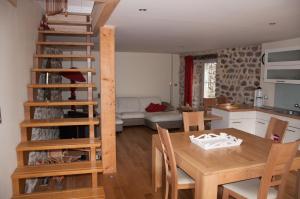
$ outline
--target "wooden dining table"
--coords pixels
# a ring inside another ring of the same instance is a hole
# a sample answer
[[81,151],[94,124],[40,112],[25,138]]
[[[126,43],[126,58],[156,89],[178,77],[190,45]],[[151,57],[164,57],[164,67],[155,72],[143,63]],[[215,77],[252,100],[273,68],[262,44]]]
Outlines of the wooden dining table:
[[[266,139],[232,128],[220,129],[191,132],[169,133],[174,150],[177,165],[195,180],[195,199],[217,199],[217,194],[218,186],[224,184],[263,176],[264,170],[269,152],[272,144],[271,140]],[[223,148],[209,150],[205,150],[191,142],[188,136],[193,135],[198,136],[205,133],[212,133],[219,134],[220,132],[224,132],[230,135],[234,136],[243,140],[242,144],[238,146]],[[158,135],[154,134],[152,137],[152,184],[155,191],[162,185],[162,169],[163,165],[160,141]],[[300,168],[300,153],[299,150],[292,164],[291,169],[299,172]],[[300,189],[298,184],[297,198],[300,199]],[[298,183],[299,181],[299,175],[298,176]]]

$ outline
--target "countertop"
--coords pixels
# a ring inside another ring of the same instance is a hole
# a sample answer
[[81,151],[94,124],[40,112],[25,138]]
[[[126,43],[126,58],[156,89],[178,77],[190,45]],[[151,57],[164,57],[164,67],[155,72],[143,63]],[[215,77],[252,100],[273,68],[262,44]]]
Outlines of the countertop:
[[212,108],[214,108],[230,112],[241,112],[254,111],[258,111],[271,114],[277,115],[285,117],[287,117],[300,120],[300,116],[296,115],[292,115],[283,113],[276,112],[272,107],[264,108],[260,108],[248,105],[232,104],[234,105],[217,105]]

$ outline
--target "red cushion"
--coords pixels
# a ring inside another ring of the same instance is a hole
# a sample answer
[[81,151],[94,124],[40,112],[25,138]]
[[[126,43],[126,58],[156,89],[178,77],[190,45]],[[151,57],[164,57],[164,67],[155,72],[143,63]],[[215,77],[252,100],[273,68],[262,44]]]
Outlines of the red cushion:
[[154,108],[155,108],[155,104],[151,103],[146,107],[145,111],[146,110],[148,112],[153,112]]
[[148,112],[160,112],[166,110],[167,106],[159,104],[150,103],[145,110]]
[[168,106],[164,105],[160,104],[159,107],[159,111],[165,111],[167,107]]

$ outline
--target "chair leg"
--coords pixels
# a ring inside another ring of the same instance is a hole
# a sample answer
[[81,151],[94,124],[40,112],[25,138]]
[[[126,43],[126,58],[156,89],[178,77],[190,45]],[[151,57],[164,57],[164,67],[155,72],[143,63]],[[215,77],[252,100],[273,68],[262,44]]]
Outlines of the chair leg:
[[298,170],[297,173],[297,178],[296,183],[297,181],[296,186],[296,198],[299,199],[300,199],[300,170]]
[[168,199],[169,191],[169,184],[167,180],[166,179],[165,192],[165,197],[163,198]]
[[222,199],[229,199],[229,190],[224,187],[223,190]]
[[178,188],[177,190],[176,186],[172,186],[171,189],[171,199],[177,199],[178,197]]

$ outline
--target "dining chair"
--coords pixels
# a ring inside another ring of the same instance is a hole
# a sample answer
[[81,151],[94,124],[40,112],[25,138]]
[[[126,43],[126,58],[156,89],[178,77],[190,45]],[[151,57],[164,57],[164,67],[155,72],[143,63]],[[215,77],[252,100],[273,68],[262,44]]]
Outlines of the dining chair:
[[286,128],[287,130],[288,123],[289,122],[285,121],[272,117],[271,116],[270,122],[269,122],[265,138],[270,139],[271,139],[275,142],[282,143],[285,134]]
[[174,153],[173,148],[169,134],[168,130],[166,129],[161,128],[158,124],[156,124],[158,132],[159,137],[161,142],[162,151],[164,162],[166,177],[165,181],[166,183],[166,187],[164,199],[168,199],[169,191],[169,185],[171,185],[171,199],[177,199],[178,195],[178,190],[183,189],[194,189],[195,185],[195,181],[187,174],[181,169],[177,167]]
[[190,131],[190,127],[196,126],[198,129],[198,131],[204,130],[204,112],[202,111],[200,112],[183,112],[183,118],[184,130],[185,132],[189,132]]
[[228,103],[228,101],[227,97],[226,97],[222,95],[221,94],[218,98],[217,96],[217,103],[219,104],[223,104]]
[[211,111],[211,108],[216,105],[217,105],[217,99],[215,98],[203,98],[203,105],[204,111]]
[[[224,189],[222,199],[228,199],[230,196],[239,199],[283,199],[284,191],[291,165],[298,149],[300,141],[293,142],[284,144],[280,143],[273,143],[271,148],[263,174],[261,180],[258,178],[223,185]],[[278,185],[278,190],[273,187]]]

